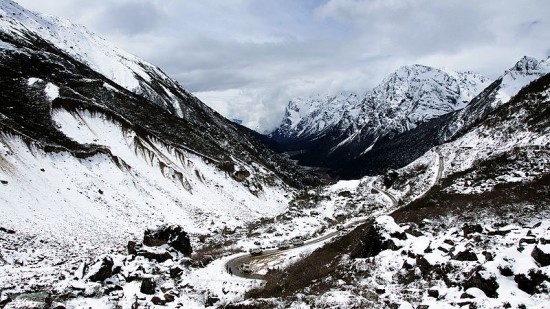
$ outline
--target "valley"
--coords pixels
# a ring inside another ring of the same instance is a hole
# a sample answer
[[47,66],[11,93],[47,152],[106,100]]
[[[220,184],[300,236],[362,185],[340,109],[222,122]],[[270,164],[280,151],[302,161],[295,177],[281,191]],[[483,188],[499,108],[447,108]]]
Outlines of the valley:
[[290,100],[280,125],[266,136],[233,122],[214,111],[159,68],[107,42],[84,27],[58,17],[32,12],[10,0],[0,0],[0,308],[392,308],[548,308],[550,293],[550,60],[522,57],[493,81],[474,72],[458,72],[417,64],[402,66],[364,94],[342,90],[336,95],[318,95]]

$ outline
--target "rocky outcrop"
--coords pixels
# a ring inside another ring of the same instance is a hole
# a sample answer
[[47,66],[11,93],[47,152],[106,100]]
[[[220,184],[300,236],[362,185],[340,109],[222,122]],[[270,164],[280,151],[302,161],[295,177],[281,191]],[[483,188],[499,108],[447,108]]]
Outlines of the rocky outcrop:
[[497,282],[495,277],[488,275],[482,271],[476,271],[463,285],[465,289],[473,288],[477,288],[481,290],[489,297],[494,298],[498,296],[497,290],[499,286]]
[[151,295],[155,293],[156,285],[156,283],[152,277],[147,277],[143,278],[140,288],[140,291],[141,293]]
[[90,271],[88,274],[88,280],[96,282],[101,282],[113,275],[113,269],[114,263],[111,257],[107,256],[93,265],[90,269]]
[[183,229],[181,226],[175,225],[164,225],[154,229],[148,229],[144,232],[143,243],[144,245],[152,247],[160,246],[166,244],[185,255],[190,255],[192,251],[190,240],[187,233]]
[[531,254],[531,255],[542,267],[550,265],[550,245],[543,245],[539,246],[535,246]]

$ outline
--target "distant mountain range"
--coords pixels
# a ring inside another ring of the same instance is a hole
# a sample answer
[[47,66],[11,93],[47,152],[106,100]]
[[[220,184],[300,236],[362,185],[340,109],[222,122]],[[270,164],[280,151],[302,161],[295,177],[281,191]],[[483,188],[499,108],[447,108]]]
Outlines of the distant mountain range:
[[334,97],[313,96],[307,99],[294,99],[289,102],[281,125],[269,135],[294,159],[305,165],[329,168],[334,176],[349,178],[378,174],[388,169],[401,167],[415,159],[433,146],[448,140],[508,100],[523,86],[548,71],[548,62],[525,57],[493,83],[481,75],[470,72],[456,72],[419,65],[405,66],[385,78],[382,83],[362,96],[354,93],[344,92]]

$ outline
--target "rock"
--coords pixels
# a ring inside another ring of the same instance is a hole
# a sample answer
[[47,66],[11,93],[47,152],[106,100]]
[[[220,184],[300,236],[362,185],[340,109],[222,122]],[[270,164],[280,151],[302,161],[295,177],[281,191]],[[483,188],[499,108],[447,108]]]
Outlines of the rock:
[[460,298],[463,299],[471,299],[475,298],[475,297],[465,292],[461,294]]
[[137,254],[137,250],[138,246],[136,242],[132,241],[128,241],[127,248],[128,254],[131,255],[135,255]]
[[214,306],[220,300],[219,297],[218,297],[214,295],[210,295],[206,298],[205,305],[207,307]]
[[526,244],[535,244],[537,241],[535,237],[524,237],[526,238],[521,238],[519,241],[519,245]]
[[0,180],[0,183],[4,185],[7,185],[8,183],[8,181],[4,180]]
[[406,233],[404,232],[395,232],[390,234],[390,237],[395,238],[399,240],[406,240],[407,238]]
[[145,277],[147,278],[143,278],[140,288],[140,291],[141,293],[151,295],[155,293],[156,285],[156,284],[152,277]]
[[424,256],[417,256],[416,259],[416,264],[423,274],[428,274],[432,271],[434,266],[431,264],[429,262]]
[[177,266],[170,268],[170,278],[174,279],[179,277],[182,274],[183,270],[183,269],[178,266]]
[[151,302],[156,305],[165,305],[166,303],[166,301],[157,296],[155,296],[151,298]]
[[514,276],[514,281],[518,284],[518,288],[529,294],[541,293],[543,291],[538,286],[545,281],[550,281],[550,278],[543,273],[539,269],[535,272],[532,268],[527,275],[523,274],[519,274]]
[[508,229],[504,230],[496,229],[498,230],[489,231],[488,235],[493,236],[504,236],[510,233],[513,230]]
[[405,260],[402,266],[403,269],[409,270],[414,268],[414,266],[408,263],[407,260]]
[[467,249],[467,250],[460,252],[459,252],[452,257],[452,259],[462,261],[478,261],[477,255],[470,249]]
[[455,245],[454,241],[450,239],[446,239],[445,241],[444,239],[444,243],[449,244],[447,245],[455,246]]
[[169,252],[164,249],[160,250],[151,248],[144,247],[138,251],[137,254],[138,256],[142,256],[148,259],[153,260],[154,260],[160,263],[173,259],[173,257]]
[[375,291],[377,294],[383,294],[387,291],[383,288],[376,288]]
[[233,175],[233,177],[236,181],[241,182],[245,180],[251,175],[249,171],[245,170],[236,171]]
[[483,229],[481,225],[479,224],[471,225],[467,224],[463,226],[462,230],[465,237],[471,234],[476,233],[482,233],[483,231]]
[[439,290],[435,289],[429,289],[428,291],[428,295],[429,297],[438,298],[439,296]]
[[492,253],[488,251],[483,251],[482,253],[487,261],[493,261],[494,259],[494,257]]
[[93,265],[90,269],[90,273],[88,273],[88,278],[90,281],[97,282],[101,282],[106,279],[112,276],[112,270],[114,263],[111,257],[107,256],[100,261]]
[[63,304],[55,303],[57,304],[53,304],[50,308],[51,309],[66,309],[66,308]]
[[489,275],[482,271],[476,271],[463,285],[465,289],[472,288],[472,287],[477,288],[483,291],[488,297],[495,298],[498,296],[497,290],[499,286],[497,282],[495,277]]
[[190,255],[192,251],[190,241],[188,235],[181,226],[175,225],[164,225],[154,229],[147,229],[144,233],[143,244],[152,247],[167,244],[185,255]]
[[505,267],[499,266],[498,265],[498,269],[501,275],[509,277],[509,276],[513,276],[514,274],[512,270],[509,266],[503,266]]
[[406,229],[406,233],[408,233],[413,236],[418,237],[423,236],[423,234],[419,229],[417,224],[413,223],[409,223],[409,226],[407,230]]
[[175,298],[172,294],[166,293],[165,295],[164,293],[164,298],[166,301],[166,303],[172,302],[176,299]]
[[17,233],[13,230],[1,227],[0,226],[0,231],[8,234],[14,234]]
[[531,254],[532,257],[543,267],[550,265],[550,249],[549,251],[550,247],[549,245],[544,245],[540,246],[535,246]]

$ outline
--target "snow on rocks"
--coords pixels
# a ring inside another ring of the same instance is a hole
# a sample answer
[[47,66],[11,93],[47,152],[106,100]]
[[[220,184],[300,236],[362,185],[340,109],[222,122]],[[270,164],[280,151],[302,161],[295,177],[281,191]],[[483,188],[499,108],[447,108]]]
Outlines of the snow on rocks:
[[[422,228],[417,228],[422,236],[416,236],[406,233],[406,239],[402,240],[390,236],[393,241],[402,243],[400,247],[389,247],[370,257],[366,255],[367,265],[360,259],[355,261],[355,268],[366,266],[370,275],[362,279],[359,285],[372,290],[380,289],[380,302],[397,304],[405,299],[414,307],[421,305],[454,308],[471,303],[479,308],[499,308],[508,304],[514,308],[518,306],[539,306],[550,301],[548,288],[550,281],[548,266],[536,260],[540,252],[548,253],[544,238],[550,226],[550,221],[544,220],[535,225],[514,225],[502,226],[508,233],[490,233],[496,229],[490,222],[484,221],[480,223],[464,225],[462,229],[454,228],[438,232],[437,225],[442,223],[436,220],[424,223]],[[383,216],[376,219],[374,224],[378,229],[387,231],[386,237],[392,232],[405,231],[411,225],[398,225],[390,216]],[[372,246],[367,232],[362,240],[364,247]],[[534,237],[535,243],[527,243],[520,241],[526,237]],[[420,287],[419,292],[415,295],[408,292],[411,287]]]

